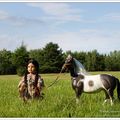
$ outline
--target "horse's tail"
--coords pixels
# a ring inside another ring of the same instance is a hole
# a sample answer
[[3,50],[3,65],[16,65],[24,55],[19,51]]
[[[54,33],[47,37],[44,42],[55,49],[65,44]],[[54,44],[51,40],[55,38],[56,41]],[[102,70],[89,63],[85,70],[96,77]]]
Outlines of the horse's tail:
[[116,78],[117,84],[117,92],[118,98],[120,101],[120,84],[119,79]]

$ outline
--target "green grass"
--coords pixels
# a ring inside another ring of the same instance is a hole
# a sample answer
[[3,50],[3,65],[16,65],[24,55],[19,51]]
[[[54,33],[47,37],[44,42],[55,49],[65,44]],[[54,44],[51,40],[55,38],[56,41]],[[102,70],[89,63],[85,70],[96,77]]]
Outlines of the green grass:
[[[76,118],[86,118],[90,117],[103,118],[103,117],[112,118],[110,117],[116,118],[120,117],[120,102],[116,99],[113,106],[112,106],[108,103],[103,106],[102,104],[104,100],[105,96],[103,91],[102,93],[102,91],[98,93],[92,94],[83,93],[78,104],[76,104],[75,98],[75,94],[71,86],[71,79],[69,74],[62,74],[59,79],[60,79],[57,83],[52,86],[48,88],[46,87],[48,86],[55,80],[58,74],[41,74],[45,82],[46,88],[42,91],[46,94],[43,100],[31,100],[26,103],[23,102],[19,97],[17,85],[18,85],[20,79],[21,78],[16,75],[6,75],[0,76],[0,117],[5,117],[5,118],[9,117],[22,118],[20,117],[39,118],[43,118],[41,117],[48,118],[64,118],[62,117],[67,118],[70,116]],[[110,74],[114,75],[120,79],[120,72],[92,72],[91,74],[107,73]],[[116,89],[114,92],[115,99],[117,95]]]

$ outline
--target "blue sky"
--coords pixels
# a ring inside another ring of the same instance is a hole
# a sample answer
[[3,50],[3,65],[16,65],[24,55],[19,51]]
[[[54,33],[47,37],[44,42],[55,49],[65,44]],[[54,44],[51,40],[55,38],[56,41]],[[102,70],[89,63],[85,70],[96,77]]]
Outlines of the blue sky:
[[120,50],[120,2],[30,2],[0,2],[0,50],[5,49],[13,51],[20,46],[23,41],[29,51],[31,49],[43,48],[46,44],[50,42],[57,43],[64,52],[68,50],[75,51],[90,51],[96,49],[101,53],[108,53],[115,50]]

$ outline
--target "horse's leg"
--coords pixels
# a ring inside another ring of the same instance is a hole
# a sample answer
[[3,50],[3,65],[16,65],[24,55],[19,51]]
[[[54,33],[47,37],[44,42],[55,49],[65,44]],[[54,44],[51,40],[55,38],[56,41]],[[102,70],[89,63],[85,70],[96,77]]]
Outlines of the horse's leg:
[[111,104],[112,106],[113,102],[113,92],[116,87],[117,82],[115,81],[118,80],[118,78],[117,80],[114,76],[103,74],[101,75],[102,82],[107,93],[108,93]]
[[109,99],[112,107],[113,104],[113,90],[111,89],[104,89],[106,97],[104,102],[103,105],[104,105]]
[[103,106],[110,98],[106,89],[104,89],[105,95],[105,99],[103,103]]
[[76,97],[76,102],[78,105],[80,96],[82,94],[82,90],[81,92],[78,88],[75,89]]
[[112,101],[113,97],[112,99],[113,95],[113,88],[111,84],[111,80],[110,82],[111,78],[109,76],[103,75],[102,78],[103,78],[102,81],[104,87],[103,88],[105,92],[106,96],[106,98],[103,104],[107,102],[109,99],[112,106],[113,103],[113,99]]
[[113,101],[114,97],[113,99],[114,92],[113,94],[114,88],[113,90],[112,88],[108,90],[110,96],[110,100],[111,106],[113,105]]
[[79,83],[75,89],[76,95],[76,103],[80,102],[79,101],[79,99],[83,91],[83,84],[84,83],[80,82]]

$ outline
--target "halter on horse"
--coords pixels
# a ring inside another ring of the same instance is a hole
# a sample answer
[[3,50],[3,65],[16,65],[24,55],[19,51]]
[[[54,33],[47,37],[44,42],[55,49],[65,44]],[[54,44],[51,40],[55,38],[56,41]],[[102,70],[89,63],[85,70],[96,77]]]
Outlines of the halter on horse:
[[108,101],[106,100],[110,100],[112,106],[113,102],[113,98],[114,90],[117,86],[117,95],[119,100],[120,98],[120,85],[119,80],[115,77],[111,75],[107,74],[90,75],[88,74],[81,63],[70,55],[67,56],[69,57],[67,57],[65,62],[62,68],[62,71],[66,70],[67,68],[70,72],[70,74],[72,78],[71,77],[72,82],[72,86],[75,91],[76,95],[76,101],[77,103],[79,99],[81,94],[83,93],[81,92],[92,93],[93,93],[97,91],[104,90],[106,97],[104,103]]

